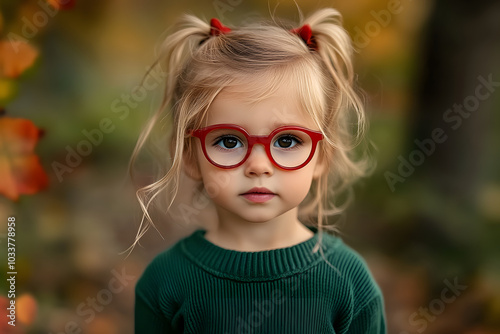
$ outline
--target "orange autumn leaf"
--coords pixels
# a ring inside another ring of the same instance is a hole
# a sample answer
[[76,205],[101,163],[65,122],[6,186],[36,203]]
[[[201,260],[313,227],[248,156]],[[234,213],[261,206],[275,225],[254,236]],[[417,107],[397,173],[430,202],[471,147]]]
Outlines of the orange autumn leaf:
[[48,3],[54,8],[58,10],[67,10],[71,9],[75,6],[76,2],[76,0],[47,0]]
[[17,200],[21,194],[33,194],[48,186],[48,177],[41,165],[38,156],[33,152],[40,135],[40,131],[30,120],[5,117],[0,117],[0,193],[13,200]]
[[20,75],[27,69],[32,66],[38,55],[38,51],[34,47],[27,43],[22,41],[14,41],[2,40],[0,43],[0,77],[16,78]]
[[36,317],[37,311],[37,303],[34,297],[31,294],[25,293],[16,298],[17,310],[17,319],[22,323],[26,325],[31,325],[34,321]]

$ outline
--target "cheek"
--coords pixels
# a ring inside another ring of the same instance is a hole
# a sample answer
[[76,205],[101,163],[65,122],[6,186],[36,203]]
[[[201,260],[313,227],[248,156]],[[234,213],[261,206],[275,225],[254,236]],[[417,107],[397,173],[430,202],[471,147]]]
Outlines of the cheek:
[[300,170],[299,172],[291,174],[287,178],[287,180],[284,180],[283,183],[285,185],[284,189],[286,196],[298,204],[305,198],[309,191],[312,183],[312,170]]
[[213,199],[223,197],[231,192],[227,188],[231,186],[232,175],[231,171],[218,168],[214,166],[204,157],[202,152],[200,157],[198,154],[199,161],[199,165],[202,181],[205,189],[209,197]]

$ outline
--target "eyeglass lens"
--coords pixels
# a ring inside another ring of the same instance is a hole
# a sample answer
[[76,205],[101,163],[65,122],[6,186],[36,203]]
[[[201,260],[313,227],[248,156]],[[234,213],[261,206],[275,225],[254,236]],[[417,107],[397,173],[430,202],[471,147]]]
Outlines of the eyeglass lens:
[[[205,141],[205,147],[207,154],[212,161],[222,166],[232,166],[241,162],[246,156],[249,145],[245,134],[235,129],[215,129],[207,134]],[[300,165],[307,160],[313,147],[312,140],[308,134],[300,130],[290,130],[286,129],[274,135],[271,141],[269,149],[273,158],[278,165],[288,168],[292,168]]]

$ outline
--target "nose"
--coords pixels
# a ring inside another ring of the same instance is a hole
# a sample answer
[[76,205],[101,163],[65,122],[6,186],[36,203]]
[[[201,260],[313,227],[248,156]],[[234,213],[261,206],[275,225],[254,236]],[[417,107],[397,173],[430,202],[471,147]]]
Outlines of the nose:
[[261,144],[255,144],[249,156],[244,165],[245,171],[245,175],[249,177],[256,176],[266,175],[270,176],[273,175],[273,165],[266,153],[264,146]]

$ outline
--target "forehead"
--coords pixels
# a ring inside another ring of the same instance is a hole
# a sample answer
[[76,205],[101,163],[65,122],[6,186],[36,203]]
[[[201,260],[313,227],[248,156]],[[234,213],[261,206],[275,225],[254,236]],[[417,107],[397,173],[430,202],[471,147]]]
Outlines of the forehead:
[[294,89],[285,85],[280,85],[275,91],[257,94],[256,89],[246,85],[239,85],[223,89],[214,100],[208,110],[206,119],[205,126],[227,123],[234,124],[241,126],[251,133],[260,133],[265,134],[282,125],[297,125],[317,130],[317,126],[312,118],[304,109]]

